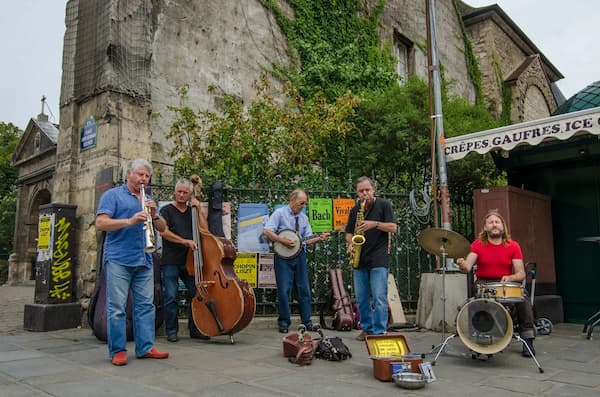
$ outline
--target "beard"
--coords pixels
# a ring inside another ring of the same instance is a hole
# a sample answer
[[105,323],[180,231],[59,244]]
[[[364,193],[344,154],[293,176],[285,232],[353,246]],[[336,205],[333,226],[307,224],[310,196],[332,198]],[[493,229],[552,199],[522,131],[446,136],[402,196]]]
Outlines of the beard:
[[487,232],[488,236],[488,237],[495,238],[500,238],[503,236],[504,230],[499,228],[494,228]]

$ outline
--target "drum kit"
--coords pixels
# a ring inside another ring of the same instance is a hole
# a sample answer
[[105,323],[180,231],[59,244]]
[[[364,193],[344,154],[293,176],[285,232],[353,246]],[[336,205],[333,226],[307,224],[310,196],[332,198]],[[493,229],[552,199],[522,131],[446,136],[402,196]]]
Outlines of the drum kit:
[[[442,257],[442,308],[443,312],[442,325],[442,343],[431,350],[430,355],[437,350],[437,354],[431,364],[434,365],[449,341],[458,336],[465,346],[472,351],[471,357],[476,358],[482,355],[492,355],[505,349],[513,338],[525,343],[520,336],[514,334],[512,317],[505,306],[521,302],[525,299],[522,283],[505,283],[499,282],[479,284],[474,298],[469,298],[459,311],[456,320],[456,333],[445,338],[445,310],[446,299],[445,286],[446,258],[456,259],[466,257],[470,250],[470,244],[462,235],[451,230],[436,228],[430,228],[421,231],[418,238],[420,244],[428,253]],[[536,358],[532,353],[532,357],[541,373],[544,372]]]

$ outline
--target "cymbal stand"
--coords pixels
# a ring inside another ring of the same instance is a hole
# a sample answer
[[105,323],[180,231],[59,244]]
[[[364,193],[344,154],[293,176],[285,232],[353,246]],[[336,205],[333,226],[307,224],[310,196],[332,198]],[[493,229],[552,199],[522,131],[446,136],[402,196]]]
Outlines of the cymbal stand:
[[513,333],[512,338],[517,340],[522,343],[531,356],[531,357],[534,361],[540,373],[544,373],[544,371],[537,360],[535,355],[529,346],[521,336]]
[[458,335],[456,334],[452,334],[447,339],[445,335],[446,323],[446,295],[445,286],[446,264],[447,254],[446,250],[445,245],[448,240],[446,238],[442,238],[442,244],[440,248],[441,255],[442,259],[442,298],[441,296],[442,304],[442,334],[441,338],[442,342],[436,346],[433,346],[429,354],[432,354],[439,348],[438,352],[432,362],[434,366],[437,359],[444,349],[448,342],[452,339]]

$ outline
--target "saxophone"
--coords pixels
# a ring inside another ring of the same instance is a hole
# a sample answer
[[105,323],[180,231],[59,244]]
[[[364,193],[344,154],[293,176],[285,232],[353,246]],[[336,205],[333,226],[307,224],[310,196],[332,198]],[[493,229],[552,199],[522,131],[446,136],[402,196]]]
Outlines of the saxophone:
[[363,222],[366,202],[366,200],[362,200],[360,204],[360,208],[358,212],[356,217],[355,228],[355,233],[352,237],[352,243],[350,255],[350,263],[353,269],[358,267],[361,253],[361,248],[366,240],[364,236],[364,232],[358,232],[357,229],[359,225]]
[[142,183],[141,188],[141,198],[142,206],[144,210],[147,214],[147,219],[144,225],[145,237],[145,243],[144,252],[150,253],[155,251],[155,247],[154,242],[155,238],[155,234],[150,208],[146,204],[146,196],[144,186]]

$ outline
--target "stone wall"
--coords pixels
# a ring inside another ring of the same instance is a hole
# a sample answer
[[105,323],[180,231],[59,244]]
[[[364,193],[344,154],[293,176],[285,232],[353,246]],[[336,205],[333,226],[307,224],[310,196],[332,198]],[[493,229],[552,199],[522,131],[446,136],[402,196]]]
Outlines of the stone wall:
[[[503,84],[511,88],[511,122],[516,123],[548,116],[558,106],[550,88],[551,82],[544,71],[540,57],[536,55],[529,55],[527,50],[531,50],[528,44],[511,29],[506,22],[495,14],[490,18],[478,20],[466,27],[474,48],[477,60],[481,73],[485,104],[497,118],[503,113]],[[541,101],[532,97],[531,104],[526,92],[533,87],[544,96],[545,100]],[[523,112],[527,101],[527,115]]]
[[[468,76],[464,52],[464,43],[462,36],[460,24],[452,0],[441,0],[436,2],[437,6],[436,12],[438,52],[440,64],[444,69],[444,76],[448,84],[449,94],[465,98],[471,102],[475,101],[475,93],[473,85]],[[427,82],[428,77],[426,48],[427,48],[426,2],[409,0],[388,0],[386,4],[382,18],[383,33],[382,38],[384,42],[392,42],[395,34],[399,33],[414,43],[413,50],[413,61],[411,67],[413,73]]]
[[[76,242],[79,248],[77,258],[80,279],[78,288],[81,296],[89,296],[95,280],[96,258],[95,206],[98,199],[96,189],[96,174],[103,169],[112,168],[116,170],[114,182],[124,175],[128,162],[135,158],[152,159],[152,149],[151,134],[149,130],[150,110],[149,104],[121,93],[105,92],[80,104],[73,104],[61,107],[61,131],[59,135],[53,201],[77,205],[78,237]],[[79,148],[79,142],[82,125],[91,114],[95,117],[97,125],[97,144],[95,148],[81,152]]]
[[[151,126],[152,140],[156,147],[152,160],[169,163],[174,161],[167,155],[172,146],[165,138],[174,116],[167,110],[167,106],[189,106],[195,110],[205,109],[216,110],[219,94],[233,94],[248,103],[254,98],[253,83],[258,80],[262,71],[271,67],[272,62],[287,65],[286,41],[272,14],[255,0],[225,0],[214,2],[182,0],[158,2],[153,11],[156,21],[152,42],[151,89],[151,106],[154,116]],[[184,84],[189,87],[185,103],[181,102],[178,91]],[[216,97],[208,93],[209,86],[216,87]]]

